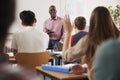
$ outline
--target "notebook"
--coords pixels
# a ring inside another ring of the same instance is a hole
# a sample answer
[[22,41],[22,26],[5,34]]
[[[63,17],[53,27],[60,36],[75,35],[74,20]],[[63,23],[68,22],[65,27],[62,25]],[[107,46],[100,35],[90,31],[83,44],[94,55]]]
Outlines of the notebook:
[[[53,66],[51,65],[47,65],[43,64],[42,67],[42,69],[47,70],[56,71],[57,72],[70,73],[70,68],[75,65],[77,64],[68,64],[61,66],[57,65]],[[87,64],[83,64],[82,67],[86,67],[87,69]]]
[[47,70],[49,70],[58,72],[69,73],[70,72],[70,68],[68,67],[60,66],[56,65],[58,66],[45,65],[42,65],[42,69]]

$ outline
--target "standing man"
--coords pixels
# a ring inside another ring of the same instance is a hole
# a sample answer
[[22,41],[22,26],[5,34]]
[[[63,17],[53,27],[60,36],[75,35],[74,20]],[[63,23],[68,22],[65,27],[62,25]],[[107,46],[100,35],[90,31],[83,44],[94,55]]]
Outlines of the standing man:
[[49,10],[50,18],[45,21],[44,24],[43,28],[44,32],[46,32],[49,36],[50,37],[48,49],[53,49],[55,44],[58,42],[63,43],[64,37],[63,21],[64,20],[60,17],[56,15],[57,11],[55,6],[53,5],[52,4],[49,8]]
[[23,23],[21,23],[24,28],[23,30],[18,32],[13,35],[12,44],[12,49],[14,53],[15,54],[19,52],[37,52],[44,51],[48,48],[49,36],[45,33],[42,31],[37,30],[35,27],[37,25],[35,25],[37,21],[35,15],[32,11],[28,10],[29,11],[25,10],[20,13],[20,18],[22,22]]

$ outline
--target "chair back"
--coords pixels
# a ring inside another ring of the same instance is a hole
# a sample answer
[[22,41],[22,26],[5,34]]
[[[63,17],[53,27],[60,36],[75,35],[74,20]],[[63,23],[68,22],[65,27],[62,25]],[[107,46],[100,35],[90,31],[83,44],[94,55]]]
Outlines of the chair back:
[[6,52],[5,55],[6,61],[9,61],[9,56]]
[[36,53],[17,53],[15,56],[16,62],[17,60],[18,65],[28,68],[36,70],[35,69],[36,66],[41,66],[43,64],[48,64],[48,62],[50,58],[50,52],[36,52],[38,53],[34,52]]

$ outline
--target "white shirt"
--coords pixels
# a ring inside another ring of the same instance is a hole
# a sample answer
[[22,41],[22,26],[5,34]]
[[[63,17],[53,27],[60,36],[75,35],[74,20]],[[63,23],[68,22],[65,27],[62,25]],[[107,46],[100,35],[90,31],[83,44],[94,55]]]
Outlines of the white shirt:
[[27,27],[24,28],[26,29],[22,29],[24,30],[18,32],[13,35],[12,46],[11,47],[18,50],[18,52],[36,52],[45,51],[48,47],[49,38],[48,34],[44,33],[41,29],[41,31],[36,29],[37,28],[27,26]]

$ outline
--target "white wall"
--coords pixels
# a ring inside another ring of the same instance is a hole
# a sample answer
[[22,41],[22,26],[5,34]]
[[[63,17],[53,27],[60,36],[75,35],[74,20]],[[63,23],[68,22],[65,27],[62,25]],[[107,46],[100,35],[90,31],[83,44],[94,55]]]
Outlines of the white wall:
[[17,3],[16,8],[16,16],[15,14],[16,19],[15,20],[11,26],[12,26],[9,32],[12,33],[16,32],[16,31],[21,29],[21,22],[19,18],[19,13],[24,10],[30,10],[34,12],[35,12],[37,20],[37,25],[38,27],[36,28],[41,29],[43,28],[43,24],[44,20],[48,18],[49,16],[48,10],[50,5],[55,5],[57,8],[57,12],[58,16],[60,11],[59,12],[60,9],[60,4],[59,0],[16,0]]
[[[95,7],[100,6],[104,6],[108,7],[109,5],[116,6],[118,4],[120,4],[120,0],[61,0],[61,11],[60,9],[61,13],[60,11],[61,15],[64,15],[65,13],[69,14],[72,22],[74,21],[72,20],[74,20],[76,16],[84,16],[87,20],[87,26],[89,26],[89,20],[91,13]],[[88,31],[88,27],[86,27],[87,32]]]
[[43,27],[43,23],[45,19],[49,17],[48,9],[50,5],[54,4],[57,8],[57,14],[62,17],[66,14],[69,14],[72,22],[73,22],[74,18],[78,16],[84,16],[87,20],[87,26],[89,25],[89,21],[90,15],[93,9],[97,6],[106,6],[106,7],[110,5],[115,6],[116,4],[120,4],[120,0],[16,0],[17,4],[16,9],[16,18],[14,22],[11,26],[12,26],[9,32],[12,33],[13,33],[21,29],[21,22],[19,18],[19,13],[23,10],[31,10],[35,12],[36,16],[38,22],[37,23],[38,29],[42,29]]

